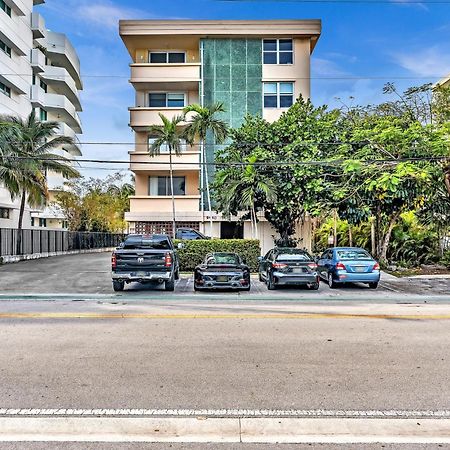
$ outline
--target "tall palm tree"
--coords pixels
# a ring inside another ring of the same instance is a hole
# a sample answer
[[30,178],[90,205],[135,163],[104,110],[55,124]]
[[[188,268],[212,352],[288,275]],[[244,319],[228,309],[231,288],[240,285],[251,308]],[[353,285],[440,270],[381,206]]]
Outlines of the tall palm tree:
[[150,156],[155,156],[160,154],[163,146],[167,146],[169,153],[170,177],[172,208],[173,220],[172,218],[173,226],[172,232],[174,239],[176,234],[176,217],[173,180],[173,170],[172,155],[181,156],[183,140],[185,137],[185,131],[180,127],[182,122],[184,121],[184,116],[181,115],[175,116],[170,120],[160,112],[159,115],[164,125],[155,125],[148,127],[149,135],[155,138],[155,139],[149,149]]
[[15,116],[0,116],[0,180],[9,192],[12,200],[20,197],[20,207],[17,227],[18,231],[18,237],[16,245],[17,254],[21,254],[23,219],[26,202],[31,206],[42,206],[48,198],[48,189],[46,177],[47,172],[53,172],[68,178],[75,178],[80,176],[79,172],[71,166],[69,159],[61,156],[54,155],[51,151],[63,145],[75,145],[74,140],[66,136],[56,136],[59,123],[52,121],[42,122],[37,119],[34,111],[25,119]]
[[[201,186],[205,182],[207,195],[208,209],[211,213],[211,201],[208,171],[208,165],[206,160],[205,143],[208,132],[212,134],[215,143],[222,144],[226,139],[228,135],[228,124],[216,116],[220,113],[225,112],[223,103],[219,102],[209,106],[203,106],[196,104],[190,105],[183,109],[184,114],[193,113],[195,114],[189,118],[186,132],[190,142],[194,142],[195,138],[199,138],[200,142],[202,163],[201,172]],[[202,214],[204,211],[203,191],[202,193]],[[212,233],[212,218],[210,213],[210,228]]]
[[[223,195],[224,205],[228,205],[239,210],[249,212],[252,226],[252,233],[254,238],[258,240],[258,232],[256,203],[275,202],[277,195],[277,188],[275,183],[254,166],[257,162],[256,155],[246,158],[247,165],[237,172],[224,172],[221,181],[224,191]],[[227,215],[230,212],[224,211]]]

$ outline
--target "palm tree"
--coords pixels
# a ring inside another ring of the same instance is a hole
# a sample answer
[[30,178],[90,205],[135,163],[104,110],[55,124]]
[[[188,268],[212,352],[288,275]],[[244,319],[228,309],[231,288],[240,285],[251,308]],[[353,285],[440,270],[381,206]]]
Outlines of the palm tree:
[[[207,195],[208,209],[211,213],[211,200],[208,173],[208,165],[206,161],[205,142],[208,132],[212,134],[215,143],[222,144],[226,139],[228,135],[228,126],[225,121],[218,118],[217,114],[225,111],[223,103],[219,102],[209,106],[203,106],[196,104],[190,105],[183,109],[184,114],[193,113],[195,114],[188,120],[188,124],[186,128],[186,134],[192,143],[197,136],[200,140],[202,165],[201,170],[201,187],[205,182]],[[202,214],[204,211],[203,191],[202,193]],[[212,218],[210,214],[210,225],[212,234]]]
[[174,193],[173,176],[172,153],[176,156],[180,156],[182,152],[182,141],[185,137],[185,131],[179,127],[184,120],[184,116],[181,115],[175,116],[170,120],[160,112],[159,115],[164,125],[154,125],[149,127],[149,135],[155,138],[149,149],[150,156],[155,156],[160,154],[163,146],[167,146],[169,153],[170,179],[172,206],[173,220],[173,236],[175,239],[176,231],[176,217]]
[[21,254],[23,219],[26,202],[31,206],[42,206],[48,197],[48,189],[46,177],[47,172],[53,172],[68,178],[75,178],[80,176],[79,172],[72,167],[69,159],[52,154],[51,151],[63,145],[75,145],[74,140],[66,136],[56,136],[59,123],[52,121],[42,122],[37,119],[33,110],[28,117],[24,119],[14,116],[0,116],[0,180],[9,192],[12,200],[21,197],[18,224],[18,237],[16,245],[17,254]]
[[[255,165],[258,161],[256,156],[247,157],[245,162],[249,164],[238,171],[224,172],[221,180],[221,184],[224,189],[223,198],[223,204],[239,210],[249,212],[252,226],[252,235],[256,240],[258,236],[256,205],[258,203],[263,204],[265,201],[270,202],[274,202],[277,196],[276,191],[276,184],[268,177],[259,171]],[[227,215],[231,212],[224,210]]]

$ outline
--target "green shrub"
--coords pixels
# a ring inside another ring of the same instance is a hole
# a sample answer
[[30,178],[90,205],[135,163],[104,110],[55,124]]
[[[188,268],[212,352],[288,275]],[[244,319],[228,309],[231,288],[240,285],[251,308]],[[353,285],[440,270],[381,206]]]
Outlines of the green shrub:
[[440,262],[442,262],[440,263],[450,269],[450,250],[446,250],[444,253],[442,258]]
[[183,271],[193,271],[196,265],[200,264],[204,259],[207,253],[214,252],[233,252],[239,254],[246,262],[253,272],[258,270],[258,257],[261,255],[260,244],[259,240],[239,239],[212,239],[208,240],[184,240],[186,241],[175,240],[174,242],[176,247],[181,241],[185,247],[177,250],[179,256],[181,269]]

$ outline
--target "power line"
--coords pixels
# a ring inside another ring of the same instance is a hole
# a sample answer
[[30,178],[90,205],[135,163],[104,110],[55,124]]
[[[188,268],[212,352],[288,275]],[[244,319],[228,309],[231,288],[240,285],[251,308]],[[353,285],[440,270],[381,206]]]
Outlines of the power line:
[[386,4],[397,5],[420,4],[449,4],[450,1],[446,0],[408,0],[404,1],[384,0],[213,0],[217,2],[242,3],[249,3],[253,2],[268,3],[309,3],[314,4],[314,3],[337,4]]

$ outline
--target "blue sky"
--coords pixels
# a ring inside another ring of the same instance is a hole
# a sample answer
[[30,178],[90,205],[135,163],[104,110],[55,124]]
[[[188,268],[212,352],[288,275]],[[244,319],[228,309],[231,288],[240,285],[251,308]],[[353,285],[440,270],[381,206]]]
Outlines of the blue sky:
[[[129,119],[127,108],[134,102],[133,88],[128,84],[130,58],[118,34],[118,20],[123,18],[132,19],[299,19],[318,18],[322,20],[322,35],[312,57],[312,100],[316,105],[363,104],[379,102],[382,98],[381,88],[388,81],[395,81],[400,88],[436,81],[450,72],[450,4],[408,4],[408,0],[394,0],[390,3],[311,3],[272,1],[239,2],[208,0],[46,0],[45,4],[39,7],[49,29],[67,34],[78,52],[81,62],[84,87],[82,94],[83,111],[81,115],[83,126],[82,142],[110,142],[133,143],[133,136],[127,124]],[[131,145],[82,145],[84,158],[127,160]],[[97,169],[81,171],[84,175],[103,177],[110,171]]]

